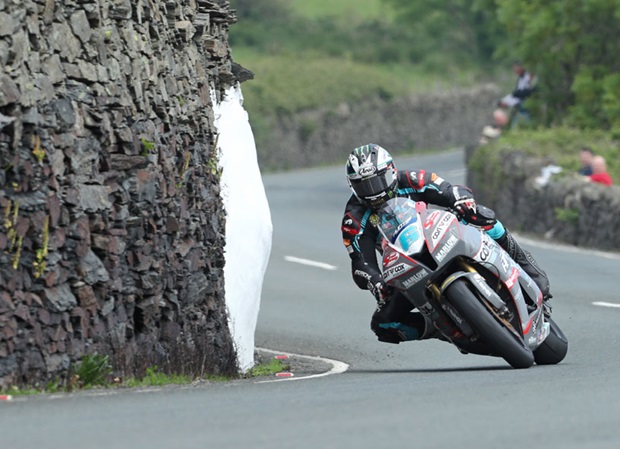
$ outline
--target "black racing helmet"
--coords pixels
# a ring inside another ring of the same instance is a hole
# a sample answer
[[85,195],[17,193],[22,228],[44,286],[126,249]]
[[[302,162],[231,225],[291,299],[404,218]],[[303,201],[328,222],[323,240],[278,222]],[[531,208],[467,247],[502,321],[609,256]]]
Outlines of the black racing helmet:
[[372,143],[354,149],[349,156],[346,167],[347,180],[354,194],[362,203],[371,208],[377,209],[389,199],[394,197],[397,187],[397,171],[394,165],[393,160],[389,152],[380,146]]

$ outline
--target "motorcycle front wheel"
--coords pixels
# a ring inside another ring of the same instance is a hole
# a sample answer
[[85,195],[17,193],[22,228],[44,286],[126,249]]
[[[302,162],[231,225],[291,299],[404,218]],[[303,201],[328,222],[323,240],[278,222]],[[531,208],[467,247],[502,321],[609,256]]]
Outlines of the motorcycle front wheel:
[[535,361],[537,365],[545,365],[556,364],[562,361],[566,356],[568,348],[568,342],[566,337],[556,323],[550,318],[548,318],[550,326],[550,333],[540,346],[534,350]]
[[515,335],[483,305],[474,293],[469,289],[467,281],[460,279],[455,281],[446,289],[445,294],[448,300],[459,314],[480,337],[485,342],[493,349],[493,353],[501,357],[509,363],[512,367],[517,369],[528,368],[534,364],[534,356],[531,350],[525,344],[522,339]]

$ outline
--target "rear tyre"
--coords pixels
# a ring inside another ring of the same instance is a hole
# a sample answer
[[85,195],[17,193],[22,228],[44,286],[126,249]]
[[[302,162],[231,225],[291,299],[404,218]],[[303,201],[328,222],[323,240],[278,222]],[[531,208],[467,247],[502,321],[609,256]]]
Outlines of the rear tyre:
[[556,323],[550,318],[548,319],[550,326],[550,333],[540,346],[533,352],[536,364],[541,365],[547,365],[556,364],[562,361],[566,356],[568,348],[568,342],[566,337]]
[[446,290],[446,295],[449,301],[468,324],[493,350],[494,354],[503,358],[514,368],[520,369],[532,366],[534,362],[534,356],[531,350],[525,344],[522,339],[515,335],[500,322],[480,301],[470,290],[465,280],[460,279],[453,282]]

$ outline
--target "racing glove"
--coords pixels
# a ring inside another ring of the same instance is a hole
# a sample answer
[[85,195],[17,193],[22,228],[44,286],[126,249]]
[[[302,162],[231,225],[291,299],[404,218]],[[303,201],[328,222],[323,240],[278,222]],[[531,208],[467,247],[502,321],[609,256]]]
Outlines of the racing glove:
[[453,206],[460,218],[468,223],[482,228],[487,230],[492,228],[497,221],[494,212],[490,209],[483,206],[478,206],[473,198],[463,198],[456,201]]
[[458,213],[460,217],[466,220],[468,216],[469,217],[476,214],[476,201],[472,198],[465,198],[457,200],[454,204],[454,208]]
[[383,280],[378,280],[374,279],[368,282],[368,288],[375,298],[378,304],[386,303],[390,296],[390,289],[387,285]]

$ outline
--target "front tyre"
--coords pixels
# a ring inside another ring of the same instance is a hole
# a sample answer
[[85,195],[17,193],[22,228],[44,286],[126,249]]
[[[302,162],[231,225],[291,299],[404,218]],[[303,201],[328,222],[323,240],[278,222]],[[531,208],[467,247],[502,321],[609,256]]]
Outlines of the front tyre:
[[568,348],[568,342],[566,337],[556,323],[550,318],[548,319],[550,326],[550,333],[540,346],[534,350],[534,356],[536,364],[541,365],[545,365],[556,364],[562,361],[566,356]]
[[493,350],[494,354],[504,358],[514,369],[528,368],[534,364],[534,356],[532,352],[524,343],[522,339],[515,335],[500,322],[480,301],[469,288],[466,280],[460,279],[449,285],[445,292],[447,298],[460,315],[469,325]]

